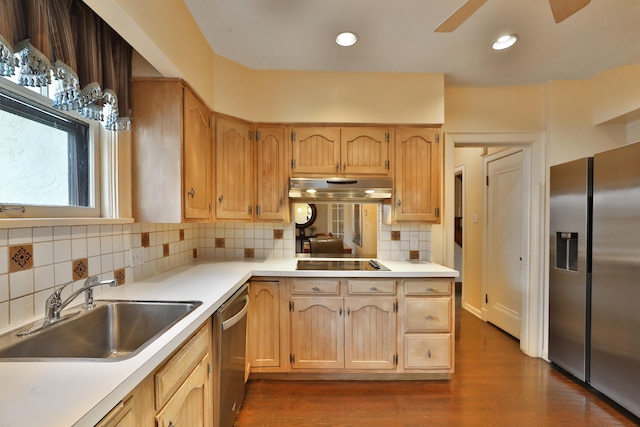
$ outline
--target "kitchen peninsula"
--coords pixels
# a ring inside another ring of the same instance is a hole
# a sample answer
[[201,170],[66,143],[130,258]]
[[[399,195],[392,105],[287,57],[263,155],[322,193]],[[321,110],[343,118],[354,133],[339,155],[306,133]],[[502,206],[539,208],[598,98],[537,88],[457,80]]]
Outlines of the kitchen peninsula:
[[[255,261],[200,261],[185,265],[142,281],[115,288],[101,295],[100,299],[179,301],[200,300],[202,304],[136,355],[118,362],[75,360],[45,361],[0,361],[0,375],[9,387],[3,387],[0,393],[0,425],[94,426],[186,342],[203,325],[208,324],[213,313],[238,289],[246,282],[278,282],[278,286],[286,286],[285,293],[297,302],[317,299],[315,287],[323,291],[332,283],[336,286],[331,299],[349,302],[358,295],[365,299],[388,299],[396,294],[398,300],[391,303],[391,311],[396,313],[394,335],[390,340],[399,344],[395,365],[387,368],[374,367],[372,372],[391,371],[398,376],[406,372],[422,372],[425,368],[418,356],[427,337],[437,334],[445,335],[451,353],[447,353],[446,366],[437,365],[438,378],[447,377],[453,370],[453,345],[454,341],[452,291],[453,278],[459,276],[456,271],[436,264],[425,262],[421,263],[382,261],[389,271],[296,271],[296,259]],[[433,298],[449,301],[448,316],[450,331],[430,332],[422,330],[420,324],[407,321],[406,315],[420,307],[424,292],[439,294]],[[300,368],[303,372],[313,368],[280,362],[290,357],[281,353],[277,367],[251,367],[256,373],[275,372],[292,375]],[[337,370],[334,366],[331,371],[357,372],[368,367],[352,370],[346,366]],[[348,304],[342,308],[345,315],[347,308],[354,315],[357,309]],[[426,357],[436,357],[435,351],[426,349]],[[289,340],[284,339],[278,344],[281,350]],[[425,281],[433,281],[434,285],[424,287]],[[440,296],[444,291],[448,284],[448,296]],[[291,344],[296,342],[295,336],[291,335]],[[380,295],[369,295],[380,290]],[[249,327],[250,341],[253,329]],[[403,341],[396,341],[403,335]]]

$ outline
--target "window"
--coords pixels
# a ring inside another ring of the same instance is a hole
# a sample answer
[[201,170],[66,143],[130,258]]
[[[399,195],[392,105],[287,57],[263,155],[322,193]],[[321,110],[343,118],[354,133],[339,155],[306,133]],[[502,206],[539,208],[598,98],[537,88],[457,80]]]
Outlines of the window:
[[0,181],[0,217],[98,217],[96,174],[96,158],[91,127],[85,122],[47,106],[48,100],[44,97],[19,88],[10,88],[11,83],[3,82],[0,86],[0,170],[2,174]]

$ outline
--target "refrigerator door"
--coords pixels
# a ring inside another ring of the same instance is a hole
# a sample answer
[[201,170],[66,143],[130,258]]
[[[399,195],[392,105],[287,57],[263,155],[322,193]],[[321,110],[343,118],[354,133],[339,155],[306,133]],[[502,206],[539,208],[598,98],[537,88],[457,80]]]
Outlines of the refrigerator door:
[[593,257],[591,370],[591,385],[636,415],[640,417],[640,144],[633,144],[594,156]]
[[549,347],[548,356],[550,360],[582,381],[588,381],[588,343],[590,283],[590,212],[592,184],[591,179],[592,158],[584,158],[550,168],[550,249],[549,272]]

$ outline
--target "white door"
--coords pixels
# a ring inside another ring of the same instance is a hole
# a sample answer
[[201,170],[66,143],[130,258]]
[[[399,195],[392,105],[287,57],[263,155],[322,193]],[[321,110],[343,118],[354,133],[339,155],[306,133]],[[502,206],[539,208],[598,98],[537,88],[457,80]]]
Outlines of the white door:
[[519,151],[509,155],[491,160],[487,164],[487,251],[485,264],[487,269],[485,298],[487,313],[487,320],[515,337],[520,339],[521,323],[522,290],[524,285],[523,266],[523,237],[526,229],[525,208],[525,192],[523,184],[523,152]]

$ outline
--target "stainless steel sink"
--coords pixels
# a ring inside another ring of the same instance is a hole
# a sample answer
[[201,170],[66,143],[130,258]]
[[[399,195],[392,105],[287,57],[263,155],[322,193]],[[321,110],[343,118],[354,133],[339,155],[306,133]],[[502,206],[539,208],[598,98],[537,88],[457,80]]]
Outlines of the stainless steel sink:
[[103,360],[119,360],[130,357],[140,351],[190,312],[200,305],[201,301],[164,302],[105,300],[95,301],[96,307],[90,310],[83,310],[80,314],[24,337],[18,337],[15,332],[0,337],[0,361],[34,359],[40,360],[65,358]]

